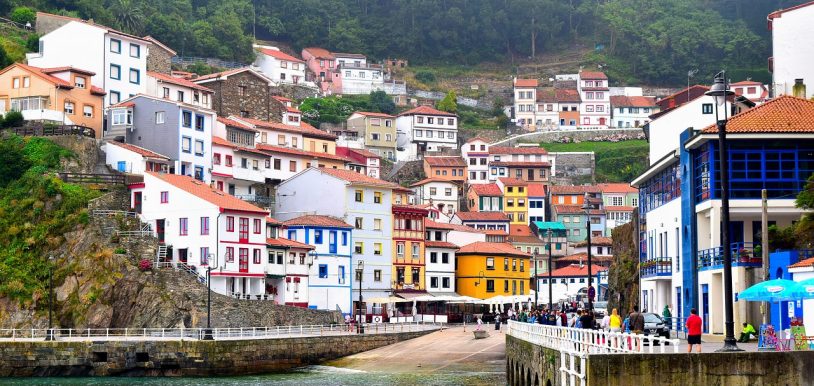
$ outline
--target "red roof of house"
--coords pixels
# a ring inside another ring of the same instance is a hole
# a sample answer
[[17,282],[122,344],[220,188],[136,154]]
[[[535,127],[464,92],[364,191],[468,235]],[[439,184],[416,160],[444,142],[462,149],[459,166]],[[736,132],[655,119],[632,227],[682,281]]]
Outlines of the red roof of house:
[[169,157],[160,154],[152,151],[145,148],[130,144],[113,141],[108,141],[108,143],[122,148],[138,154],[148,158],[154,158],[158,159],[169,160]]
[[349,162],[348,158],[328,153],[321,153],[302,150],[303,149],[284,147],[265,144],[257,144],[257,149],[261,150],[261,151],[274,153],[274,152],[301,156],[313,159],[314,158],[319,158],[345,162]]
[[[669,110],[673,108],[678,107],[701,96],[703,96],[705,92],[709,90],[709,87],[701,85],[693,85],[692,87],[686,88],[671,95],[656,101],[656,103],[662,111],[651,116],[653,118],[663,115]],[[674,101],[672,108],[670,105],[670,100]]]
[[557,204],[553,205],[556,214],[584,214],[584,209],[579,205],[562,205]]
[[282,222],[271,217],[265,217],[267,218],[265,220],[267,224],[278,225],[282,225]]
[[424,162],[433,167],[466,167],[467,165],[463,158],[456,156],[429,156],[424,158]]
[[428,218],[424,218],[424,227],[426,228],[441,229],[452,230],[455,228],[451,225],[453,224],[436,222]]
[[[592,246],[612,246],[612,240],[610,237],[594,236],[595,237],[591,237],[591,242]],[[578,243],[577,242],[576,247],[583,247],[587,246],[587,241],[582,241]]]
[[771,20],[775,18],[781,17],[783,13],[789,12],[798,9],[809,6],[814,5],[814,1],[793,6],[788,8],[775,11],[769,14],[767,18]]
[[58,87],[67,88],[69,89],[74,87],[73,84],[60,78],[50,75],[45,72],[41,68],[27,65],[22,63],[14,63],[1,71],[0,70],[0,74],[4,73],[9,70],[15,67],[19,67],[49,82],[53,84]]
[[[581,264],[571,264],[571,265],[551,271],[550,276],[555,277],[571,277],[588,276],[588,264],[579,265]],[[593,265],[591,273],[594,274],[603,271],[607,270],[607,268]],[[545,276],[549,276],[549,274],[544,274]]]
[[538,80],[536,79],[516,79],[514,85],[515,88],[534,88],[538,86]]
[[430,177],[417,182],[410,185],[410,187],[422,186],[428,183],[435,182],[441,182],[450,184],[455,185],[455,183],[449,180],[440,178]]
[[489,166],[497,166],[515,168],[540,168],[551,167],[551,164],[549,162],[539,161],[492,161]]
[[253,132],[257,132],[259,131],[236,120],[229,118],[217,116],[217,121],[222,123],[227,126]]
[[638,193],[638,189],[631,186],[627,183],[600,183],[596,185],[600,192],[605,193]]
[[[814,101],[804,99],[791,96],[781,96],[763,104],[735,115],[728,120],[726,126],[726,132],[731,134],[738,133],[814,133]],[[702,130],[703,133],[718,133],[717,125],[711,125]]]
[[800,261],[789,266],[787,267],[790,268],[799,268],[810,267],[814,267],[814,257],[812,257]]
[[550,192],[552,195],[565,194],[576,194],[593,193],[597,193],[601,190],[596,186],[592,185],[554,185],[550,187]]
[[545,187],[546,186],[540,183],[531,183],[528,185],[527,192],[527,196],[530,197],[546,197]]
[[512,246],[511,244],[505,243],[482,242],[478,241],[464,246],[458,250],[457,254],[462,255],[466,254],[487,255],[502,255],[522,257],[530,257],[531,255],[521,251]]
[[478,196],[502,196],[503,194],[500,188],[497,184],[493,183],[487,184],[474,184],[470,185],[470,189],[474,191]]
[[633,212],[635,208],[631,206],[605,206],[604,209],[608,212]]
[[269,215],[267,211],[228,194],[213,188],[203,182],[187,176],[172,174],[161,174],[153,172],[146,172],[146,173],[162,180],[199,198],[226,210],[231,210]]
[[348,170],[327,168],[320,168],[319,170],[335,177],[346,181],[352,184],[356,184],[372,186],[376,186],[395,189],[403,191],[407,189],[397,184],[372,177],[363,174]]
[[369,158],[374,158],[378,159],[382,157],[368,150],[364,149],[358,149],[346,147],[337,146],[336,151],[337,155],[342,155],[361,162],[365,162]]
[[544,148],[540,147],[524,146],[518,147],[496,146],[490,146],[489,149],[489,154],[496,154],[500,155],[504,154],[533,155],[535,154],[540,155],[545,155],[549,153]]
[[489,141],[488,140],[484,138],[479,136],[474,136],[476,137],[471,138],[464,143],[468,143],[476,141],[480,141],[485,142],[488,144]]
[[329,59],[335,59],[334,55],[326,49],[318,47],[306,47],[308,48],[304,48],[304,50],[309,52],[310,54],[316,58]]
[[514,225],[510,225],[509,239],[511,243],[534,244],[544,244],[544,242],[533,233],[528,225],[521,225],[518,224]]
[[388,118],[394,118],[394,116],[387,114],[383,113],[371,112],[359,111],[357,111],[352,114],[358,114],[371,117]]
[[759,82],[747,80],[743,80],[745,81],[734,82],[736,83],[730,83],[730,86],[763,86],[763,84]]
[[280,96],[272,96],[272,98],[280,102],[286,103],[288,102],[292,102],[292,99],[286,97]]
[[289,125],[278,122],[272,122],[248,118],[241,118],[239,120],[246,122],[259,127],[264,128],[302,134],[304,136],[335,140],[338,136],[318,129],[304,122],[300,122],[300,126]]
[[267,238],[265,243],[269,246],[276,247],[288,248],[311,249],[315,249],[315,247],[307,244],[301,243],[297,241],[284,238]]
[[503,177],[505,178],[499,178],[498,180],[505,186],[524,186],[528,185],[528,182],[521,180],[522,179]]
[[651,97],[637,96],[610,96],[610,104],[614,107],[632,107],[651,108],[656,106],[655,98]]
[[449,242],[441,241],[425,241],[425,247],[430,248],[440,248],[457,249],[460,248],[456,245]]
[[577,103],[581,102],[581,98],[578,90],[574,89],[556,89],[555,92],[556,101],[563,103]]
[[353,226],[344,222],[343,220],[335,217],[323,215],[306,215],[298,217],[283,222],[283,226],[318,226],[344,228],[353,228]]
[[280,60],[284,60],[293,62],[297,62],[304,63],[304,61],[291,55],[285,53],[279,50],[271,49],[261,49],[260,51],[262,54],[270,56]]
[[134,107],[135,105],[135,103],[131,101],[124,101],[126,102],[121,102],[117,104],[109,106],[112,108],[127,107]]
[[457,117],[457,115],[452,113],[441,111],[429,106],[418,106],[418,107],[405,111],[399,114],[399,116],[415,115],[419,114],[421,115],[425,115],[444,116]]
[[244,67],[242,68],[237,68],[215,73],[201,76],[193,79],[192,81],[196,83],[203,81],[208,80],[216,79],[222,77],[226,77],[243,72],[249,72],[255,76],[264,80],[265,81],[270,82],[271,80],[264,75],[257,72],[253,70],[249,67]]
[[608,79],[605,73],[604,72],[594,71],[582,71],[579,73],[580,79],[585,80],[604,80]]
[[502,222],[510,222],[506,214],[502,212],[457,212],[454,214],[464,222],[475,221]]
[[155,78],[160,82],[164,82],[173,84],[198,90],[205,92],[213,93],[214,91],[206,87],[197,84],[191,81],[181,78],[174,77],[169,75],[152,71],[148,71],[147,74]]
[[90,71],[72,67],[73,66],[63,66],[59,67],[45,68],[40,68],[41,71],[47,74],[70,71],[68,72],[74,72],[90,76],[94,76],[95,72]]
[[229,147],[234,151],[240,151],[250,153],[264,157],[269,157],[270,155],[260,149],[246,147],[230,142],[227,140],[219,137],[213,136],[212,139],[212,145],[219,145]]
[[106,95],[106,93],[102,88],[95,86],[91,86],[91,93],[97,95]]

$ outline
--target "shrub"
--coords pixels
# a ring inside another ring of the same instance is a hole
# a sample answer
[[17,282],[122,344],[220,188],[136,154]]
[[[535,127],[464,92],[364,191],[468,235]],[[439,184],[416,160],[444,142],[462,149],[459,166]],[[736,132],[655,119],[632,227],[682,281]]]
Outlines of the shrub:
[[4,116],[2,124],[3,124],[2,128],[11,128],[23,126],[24,120],[22,113],[17,111],[10,111]]
[[11,13],[10,18],[17,23],[24,24],[29,23],[33,23],[36,19],[36,14],[34,10],[28,7],[21,6],[13,9]]
[[139,262],[139,268],[141,271],[145,271],[152,270],[153,266],[153,264],[151,260],[147,259],[141,259]]
[[122,247],[119,247],[114,250],[114,254],[126,254],[126,249]]
[[435,76],[432,72],[426,71],[420,71],[415,74],[415,79],[421,82],[426,84],[435,82],[436,80]]

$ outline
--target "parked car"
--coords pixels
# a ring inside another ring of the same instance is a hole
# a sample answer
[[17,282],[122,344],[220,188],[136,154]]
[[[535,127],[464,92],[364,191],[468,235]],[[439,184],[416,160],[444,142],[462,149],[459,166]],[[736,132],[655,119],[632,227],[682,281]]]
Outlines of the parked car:
[[608,312],[607,308],[608,302],[606,301],[597,301],[593,303],[594,311],[600,318],[603,317],[608,314]]
[[644,313],[645,324],[644,325],[644,334],[658,336],[666,338],[670,338],[670,332],[667,325],[661,316],[657,314],[653,313]]

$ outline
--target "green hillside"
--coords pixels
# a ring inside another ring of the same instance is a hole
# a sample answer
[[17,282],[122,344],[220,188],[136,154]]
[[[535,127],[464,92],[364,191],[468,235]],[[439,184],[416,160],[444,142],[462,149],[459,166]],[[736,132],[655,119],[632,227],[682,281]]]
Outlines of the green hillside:
[[630,140],[619,142],[590,142],[568,143],[544,143],[540,145],[550,152],[570,152],[591,151],[595,152],[596,172],[596,178],[598,182],[629,182],[647,169],[649,146],[646,140]]

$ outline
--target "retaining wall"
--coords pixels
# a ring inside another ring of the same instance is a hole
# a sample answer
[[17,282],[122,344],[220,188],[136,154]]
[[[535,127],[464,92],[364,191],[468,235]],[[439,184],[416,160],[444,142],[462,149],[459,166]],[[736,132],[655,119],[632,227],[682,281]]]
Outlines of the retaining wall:
[[220,376],[260,374],[286,370],[291,368],[318,363],[373,349],[428,334],[432,330],[424,331],[368,335],[358,335],[246,340],[203,341],[197,340],[171,341],[108,341],[4,342],[0,343],[0,377],[61,376]]
[[539,386],[545,386],[560,385],[560,375],[561,355],[559,351],[539,346],[506,334],[506,377],[508,385]]

